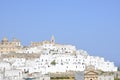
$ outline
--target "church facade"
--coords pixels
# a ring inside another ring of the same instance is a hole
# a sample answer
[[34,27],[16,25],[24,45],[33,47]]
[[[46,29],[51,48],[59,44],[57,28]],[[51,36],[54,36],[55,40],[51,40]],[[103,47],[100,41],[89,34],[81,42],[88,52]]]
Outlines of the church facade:
[[0,52],[1,54],[6,53],[13,53],[19,50],[21,50],[21,48],[22,46],[20,41],[15,38],[11,41],[10,41],[5,37],[1,40],[0,45]]

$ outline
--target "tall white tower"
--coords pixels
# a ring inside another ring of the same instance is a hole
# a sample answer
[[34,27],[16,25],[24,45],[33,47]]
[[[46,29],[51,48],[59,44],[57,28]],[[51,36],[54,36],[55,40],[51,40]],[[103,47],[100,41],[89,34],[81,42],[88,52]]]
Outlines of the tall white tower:
[[55,40],[54,35],[52,35],[51,40],[52,43],[55,43]]

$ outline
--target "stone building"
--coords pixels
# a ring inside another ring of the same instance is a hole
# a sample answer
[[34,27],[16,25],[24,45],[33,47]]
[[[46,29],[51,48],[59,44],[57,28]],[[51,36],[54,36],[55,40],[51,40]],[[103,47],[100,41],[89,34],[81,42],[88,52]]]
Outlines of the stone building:
[[10,41],[5,37],[1,40],[0,45],[0,54],[6,53],[10,53],[15,52],[18,50],[20,50],[22,46],[21,47],[21,42],[15,38],[11,41]]
[[86,67],[86,69],[84,73],[84,80],[98,80],[98,73],[95,69],[94,66],[88,66],[90,67]]
[[75,80],[75,72],[67,72],[63,73],[49,73],[50,79],[51,80]]
[[114,74],[111,72],[104,72],[99,70],[95,70],[95,67],[93,66],[88,66],[85,71],[84,74],[84,80],[114,80]]
[[54,36],[52,36],[50,41],[46,40],[41,42],[31,42],[30,46],[33,47],[42,46],[44,44],[55,44],[55,40]]

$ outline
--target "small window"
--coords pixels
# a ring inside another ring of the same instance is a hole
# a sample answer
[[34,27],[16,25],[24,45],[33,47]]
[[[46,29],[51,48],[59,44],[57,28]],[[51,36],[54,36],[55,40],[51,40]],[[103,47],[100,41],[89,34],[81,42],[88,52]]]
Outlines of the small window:
[[77,69],[77,66],[76,67]]
[[69,60],[70,62],[70,59]]

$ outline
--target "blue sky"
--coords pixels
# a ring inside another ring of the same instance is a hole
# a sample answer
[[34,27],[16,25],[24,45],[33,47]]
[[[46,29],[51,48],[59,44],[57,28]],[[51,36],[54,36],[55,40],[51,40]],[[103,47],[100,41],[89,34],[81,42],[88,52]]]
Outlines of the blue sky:
[[10,40],[14,37],[15,37],[21,40],[24,45],[28,45],[31,41],[36,41],[49,40],[52,34],[53,36],[54,34],[57,43],[68,44],[76,45],[77,49],[83,49],[87,51],[91,55],[99,56],[103,57],[107,60],[114,61],[116,65],[120,65],[120,60],[119,62],[120,54],[120,4],[120,0],[0,0],[0,39],[1,39],[5,36],[9,38]]

